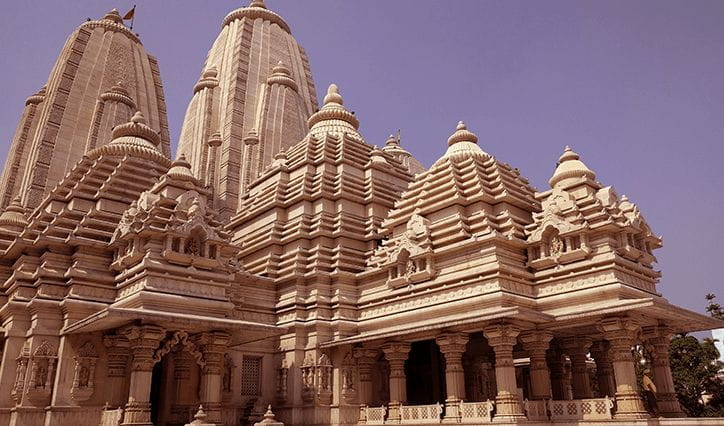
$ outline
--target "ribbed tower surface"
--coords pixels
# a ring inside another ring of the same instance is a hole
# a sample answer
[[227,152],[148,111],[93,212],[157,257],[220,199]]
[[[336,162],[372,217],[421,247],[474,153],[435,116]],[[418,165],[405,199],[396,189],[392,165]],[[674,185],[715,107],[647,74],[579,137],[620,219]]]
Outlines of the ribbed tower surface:
[[15,133],[0,183],[2,190],[1,207],[7,207],[15,196],[20,196],[22,207],[36,208],[41,201],[86,152],[110,142],[113,127],[128,121],[136,110],[140,110],[146,118],[149,126],[161,135],[160,151],[170,157],[170,146],[165,103],[157,60],[146,52],[138,37],[125,26],[118,11],[114,9],[101,19],[88,21],[79,26],[68,38],[52,70],[45,86],[37,93],[29,97]]
[[307,133],[307,120],[317,107],[316,94],[307,55],[291,34],[288,25],[280,16],[266,8],[263,1],[255,0],[248,6],[230,12],[223,20],[221,31],[208,53],[200,78],[195,87],[183,124],[177,156],[185,155],[196,175],[213,188],[215,194],[221,201],[221,211],[227,215],[235,212],[246,187],[273,161],[275,154],[300,141]]

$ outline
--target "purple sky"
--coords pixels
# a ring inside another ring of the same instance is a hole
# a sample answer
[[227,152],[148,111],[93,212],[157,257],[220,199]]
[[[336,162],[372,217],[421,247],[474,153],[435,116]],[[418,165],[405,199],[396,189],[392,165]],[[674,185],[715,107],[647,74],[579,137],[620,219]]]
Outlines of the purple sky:
[[[611,185],[637,203],[655,232],[664,236],[664,247],[656,252],[664,276],[659,289],[670,301],[703,313],[705,293],[714,291],[724,300],[720,268],[723,257],[724,228],[720,219],[724,204],[724,1],[485,1],[397,0],[393,1],[267,0],[268,7],[282,14],[309,55],[318,92],[322,95],[328,84],[336,81],[348,107],[361,119],[361,131],[369,143],[383,145],[387,135],[401,127],[404,146],[427,166],[444,153],[446,140],[460,118],[480,137],[481,148],[520,169],[538,189],[544,189],[564,146],[571,145],[605,185]],[[75,0],[3,1],[0,22],[0,94],[0,156],[3,160],[26,98],[46,82],[48,73],[68,34],[88,17],[98,18],[114,6],[125,13],[135,1]],[[167,101],[173,144],[177,141],[183,115],[207,52],[225,14],[247,1],[139,1],[135,27],[148,51],[158,57]]]

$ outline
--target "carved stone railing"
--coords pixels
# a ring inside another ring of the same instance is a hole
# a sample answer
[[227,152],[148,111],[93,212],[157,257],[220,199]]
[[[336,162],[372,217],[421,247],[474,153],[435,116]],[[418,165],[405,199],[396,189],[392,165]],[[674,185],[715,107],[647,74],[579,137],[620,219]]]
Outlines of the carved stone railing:
[[385,418],[387,413],[387,409],[385,406],[375,407],[369,407],[365,405],[360,405],[360,409],[359,424],[374,425],[383,425],[385,422]]
[[440,423],[443,410],[443,406],[438,403],[431,405],[427,405],[401,406],[400,408],[401,418],[400,423],[405,424],[419,424]]
[[548,405],[551,417],[551,420],[599,420],[612,419],[612,411],[614,404],[613,399],[607,398],[572,400],[552,400],[548,401]]
[[489,400],[481,402],[460,402],[460,408],[461,420],[463,423],[468,422],[492,422],[494,402]]
[[548,412],[548,408],[549,400],[527,400],[527,398],[524,402],[524,409],[528,420],[549,420]]

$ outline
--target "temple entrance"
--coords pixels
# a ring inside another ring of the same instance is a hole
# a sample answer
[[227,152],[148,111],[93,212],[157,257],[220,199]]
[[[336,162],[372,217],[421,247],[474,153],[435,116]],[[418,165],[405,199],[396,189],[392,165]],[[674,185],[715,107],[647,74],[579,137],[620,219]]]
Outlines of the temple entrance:
[[160,425],[159,420],[159,410],[162,400],[161,396],[162,380],[164,371],[162,362],[158,362],[153,366],[151,389],[150,399],[151,407],[151,420],[154,425]]
[[412,343],[405,369],[407,381],[407,396],[409,405],[418,405],[433,404],[437,402],[444,403],[446,396],[446,389],[444,359],[435,341],[431,340]]

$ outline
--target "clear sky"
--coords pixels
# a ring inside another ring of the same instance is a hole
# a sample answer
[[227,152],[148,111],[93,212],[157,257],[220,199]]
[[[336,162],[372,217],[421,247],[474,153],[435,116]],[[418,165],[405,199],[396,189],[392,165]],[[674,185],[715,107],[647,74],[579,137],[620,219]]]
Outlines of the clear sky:
[[[444,153],[446,140],[460,118],[479,136],[481,148],[520,169],[538,189],[544,189],[565,144],[571,145],[605,185],[611,185],[637,203],[654,231],[664,237],[664,247],[655,253],[664,274],[659,290],[672,302],[703,313],[705,292],[715,292],[724,300],[724,286],[720,267],[724,262],[724,227],[721,220],[724,204],[724,1],[580,1],[389,0],[385,1],[299,0],[267,0],[267,6],[281,14],[309,55],[317,90],[322,96],[329,82],[338,83],[346,105],[361,119],[361,131],[369,143],[383,145],[388,134],[402,128],[403,145],[427,166]],[[115,6],[123,13],[135,3],[127,0],[24,1],[2,1],[0,20],[0,158],[4,158],[26,98],[44,84],[66,37],[88,17],[98,18]],[[135,28],[149,52],[158,57],[166,95],[172,139],[176,144],[184,113],[207,51],[218,33],[224,15],[247,1],[138,0]]]

